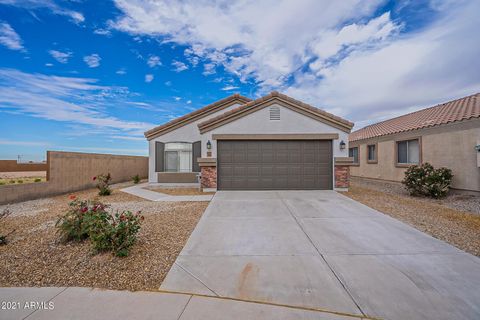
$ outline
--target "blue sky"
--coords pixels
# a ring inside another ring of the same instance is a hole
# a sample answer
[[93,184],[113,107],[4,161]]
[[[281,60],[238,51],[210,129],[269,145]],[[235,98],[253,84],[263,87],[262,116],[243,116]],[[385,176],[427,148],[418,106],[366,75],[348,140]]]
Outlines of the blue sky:
[[277,90],[356,122],[356,128],[424,107],[480,91],[480,42],[478,38],[480,1],[401,1],[361,0],[327,1],[318,0],[210,1],[194,0],[176,1],[0,0],[0,127],[0,159],[14,159],[20,154],[24,160],[43,160],[46,149],[143,155],[147,154],[147,144],[142,132],[154,126],[237,92],[252,98]]

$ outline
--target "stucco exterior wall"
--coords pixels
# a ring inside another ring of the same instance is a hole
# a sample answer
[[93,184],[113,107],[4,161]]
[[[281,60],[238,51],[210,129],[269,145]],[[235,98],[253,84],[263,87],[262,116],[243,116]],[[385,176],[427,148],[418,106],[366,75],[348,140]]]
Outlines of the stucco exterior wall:
[[[222,113],[230,110],[239,106],[241,104],[233,104],[233,105],[204,117],[198,120],[166,133],[166,134],[157,137],[149,141],[149,181],[154,183],[158,181],[157,175],[155,171],[155,142],[161,142],[165,143],[172,142],[193,142],[201,140],[201,136],[198,128],[198,124],[211,118],[217,116]],[[205,147],[202,143],[202,153]]]
[[[216,142],[212,138],[212,134],[302,134],[336,133],[339,135],[339,139],[333,141],[333,157],[348,157],[348,133],[324,123],[318,121],[276,104],[271,106],[278,106],[280,109],[281,120],[270,120],[270,116],[269,107],[264,108],[231,122],[207,132],[202,135],[202,146],[206,145],[209,139],[212,143],[212,157],[216,159]],[[343,140],[347,145],[344,150],[340,150],[339,143]],[[202,157],[206,157],[207,148],[202,148]]]
[[[452,169],[454,175],[452,188],[471,191],[480,191],[480,169],[477,165],[477,153],[474,148],[480,141],[480,120],[476,119],[458,123],[414,131],[407,133],[358,142],[352,142],[351,146],[359,146],[359,158],[360,166],[351,166],[351,175],[353,176],[395,181],[402,181],[406,168],[395,167],[395,141],[412,138],[421,137],[421,144],[422,162],[429,162],[435,167],[446,167]],[[378,164],[367,164],[367,144],[378,143]]]
[[96,175],[104,173],[110,173],[112,177],[112,183],[127,181],[131,180],[131,177],[137,174],[144,179],[147,175],[148,169],[148,157],[101,154],[49,151],[47,153],[48,181],[37,183],[8,185],[0,186],[0,204],[34,199],[52,195],[66,193],[94,187],[96,183],[91,179]]

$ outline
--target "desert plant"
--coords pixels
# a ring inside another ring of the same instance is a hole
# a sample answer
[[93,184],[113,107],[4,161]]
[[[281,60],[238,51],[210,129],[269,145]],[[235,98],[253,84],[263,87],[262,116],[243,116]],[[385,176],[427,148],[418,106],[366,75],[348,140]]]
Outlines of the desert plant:
[[40,182],[43,180],[40,178],[35,178],[34,182]]
[[10,180],[9,183],[11,184],[15,184],[15,180]]
[[436,198],[441,198],[447,195],[450,187],[453,176],[452,171],[449,169],[444,167],[436,169],[429,163],[425,163],[421,165],[414,165],[408,168],[405,173],[405,177],[402,182],[411,195],[417,196],[421,195]]
[[139,175],[137,173],[136,175],[132,177],[133,182],[134,184],[138,184],[140,181],[141,180]]
[[92,222],[91,216],[105,214],[107,214],[105,210],[107,206],[97,201],[79,200],[74,196],[70,196],[71,201],[69,204],[69,210],[57,220],[56,225],[61,236],[61,240],[65,242],[70,241],[80,241],[86,239],[89,235],[91,220]]
[[89,236],[96,251],[104,251],[111,250],[116,256],[123,257],[128,255],[131,248],[136,241],[137,235],[141,226],[141,222],[144,218],[139,211],[134,214],[129,211],[123,211],[113,215],[91,216],[92,221]]
[[[4,208],[0,213],[0,221],[4,219],[10,215],[11,215],[12,212],[8,209],[10,208]],[[4,245],[7,244],[7,235],[0,234],[0,245]]]
[[97,176],[93,177],[93,181],[97,181],[97,187],[99,190],[99,195],[102,196],[106,196],[111,194],[110,184],[111,178],[111,177],[110,173],[106,174],[101,174]]
[[23,182],[24,181],[20,179],[16,181],[18,182],[16,183],[22,184]]
[[5,182],[1,181],[0,180],[0,185],[5,185]]

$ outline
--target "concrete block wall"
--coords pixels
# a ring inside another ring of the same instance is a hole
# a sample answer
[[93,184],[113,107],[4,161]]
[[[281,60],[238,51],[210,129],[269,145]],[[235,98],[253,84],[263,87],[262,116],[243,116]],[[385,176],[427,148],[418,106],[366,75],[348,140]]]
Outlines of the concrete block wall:
[[142,178],[148,177],[148,157],[119,155],[100,154],[48,151],[47,154],[47,182],[34,183],[17,185],[8,185],[0,186],[0,204],[10,203],[27,200],[30,200],[52,195],[67,193],[89,188],[94,187],[95,183],[92,178],[99,174],[105,173],[110,173],[112,177],[112,183],[128,181],[137,174]]

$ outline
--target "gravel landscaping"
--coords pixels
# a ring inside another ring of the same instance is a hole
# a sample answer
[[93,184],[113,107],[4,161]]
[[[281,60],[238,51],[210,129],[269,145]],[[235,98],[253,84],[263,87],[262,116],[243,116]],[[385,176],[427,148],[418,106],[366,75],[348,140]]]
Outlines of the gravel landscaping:
[[153,191],[170,195],[174,195],[178,196],[182,195],[208,195],[215,194],[215,192],[204,192],[196,188],[185,188],[181,187],[177,188],[173,188],[153,187],[146,187],[145,189],[152,191]]
[[382,182],[373,181],[361,181],[353,179],[349,191],[342,194],[404,222],[434,237],[447,242],[467,252],[480,257],[480,216],[478,212],[478,197],[451,195],[442,200],[412,197],[401,190],[402,185],[396,186],[390,183],[385,183],[382,188]]
[[[153,202],[119,191],[120,184],[113,191],[111,196],[101,197],[101,201],[110,205],[113,211],[120,210],[141,211],[145,218],[137,242],[133,247],[128,257],[120,258],[108,253],[93,255],[89,241],[65,244],[59,243],[55,225],[56,220],[68,209],[69,197],[65,195],[13,204],[8,207],[12,214],[1,223],[0,233],[7,234],[13,231],[7,238],[10,243],[0,247],[0,286],[78,286],[125,290],[141,290],[158,289],[167,273],[190,235],[208,204],[207,202]],[[95,199],[98,190],[92,189],[74,193],[80,199]],[[8,206],[0,206],[1,211]]]

